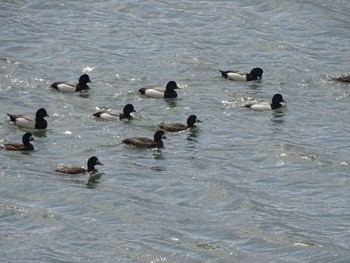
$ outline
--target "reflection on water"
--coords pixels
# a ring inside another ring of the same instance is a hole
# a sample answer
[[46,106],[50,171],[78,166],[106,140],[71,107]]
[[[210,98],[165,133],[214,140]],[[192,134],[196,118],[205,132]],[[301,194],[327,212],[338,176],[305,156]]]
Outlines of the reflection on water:
[[198,137],[199,129],[200,128],[197,127],[190,129],[188,133],[187,140],[192,141],[197,141],[196,138]]
[[36,130],[30,130],[33,136],[38,137],[46,137],[46,135],[47,129],[38,129]]
[[173,98],[167,98],[165,99],[164,99],[167,104],[168,108],[172,108],[176,107],[177,103],[177,100]]
[[275,110],[272,112],[272,116],[271,120],[274,125],[280,125],[284,123],[285,122],[284,117],[285,114],[283,110],[281,109],[277,109],[279,110]]
[[164,158],[162,150],[159,148],[157,148],[155,152],[153,154],[155,160],[164,160]]
[[90,175],[87,183],[86,184],[87,188],[94,189],[98,183],[100,183],[99,179],[101,178],[104,173],[97,172],[99,171],[97,170],[91,174]]

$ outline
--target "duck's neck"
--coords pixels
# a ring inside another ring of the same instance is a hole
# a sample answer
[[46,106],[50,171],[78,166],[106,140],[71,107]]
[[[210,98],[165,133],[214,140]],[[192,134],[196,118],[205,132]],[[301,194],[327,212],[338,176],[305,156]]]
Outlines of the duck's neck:
[[89,86],[85,83],[78,83],[76,87],[76,90],[77,92],[89,89]]
[[176,98],[177,96],[177,95],[176,91],[172,90],[166,90],[164,93],[164,98]]
[[273,104],[272,102],[271,105],[271,109],[274,109],[272,110],[277,109],[282,107],[282,104],[278,103]]
[[88,172],[92,172],[96,171],[96,169],[94,165],[88,165],[88,169],[87,170]]

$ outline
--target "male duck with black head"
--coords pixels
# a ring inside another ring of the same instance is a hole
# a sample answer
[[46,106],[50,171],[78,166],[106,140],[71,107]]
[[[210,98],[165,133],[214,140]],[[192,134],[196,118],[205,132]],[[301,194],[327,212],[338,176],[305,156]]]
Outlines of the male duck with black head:
[[139,89],[139,91],[141,94],[151,98],[177,98],[177,94],[175,90],[176,89],[180,89],[175,81],[169,81],[166,86],[164,90],[164,88],[156,87],[146,87]]
[[280,103],[283,102],[288,102],[284,100],[281,94],[275,94],[272,99],[272,101],[271,103],[264,101],[251,103],[244,105],[244,107],[252,109],[256,111],[266,111],[279,109],[283,107],[284,106]]
[[8,151],[32,151],[34,150],[34,146],[30,143],[30,141],[34,141],[34,138],[33,138],[31,133],[29,131],[22,136],[22,144],[20,143],[10,143],[1,145],[1,149],[2,148]]
[[187,119],[187,124],[177,123],[164,123],[158,126],[162,129],[169,132],[177,132],[185,130],[196,127],[195,123],[201,122],[197,117],[196,115],[190,115]]
[[72,93],[81,91],[89,89],[89,85],[88,87],[87,83],[92,83],[92,82],[87,74],[82,74],[84,75],[81,75],[78,82],[74,81],[58,81],[51,84],[51,87],[57,90],[58,91],[65,93]]
[[95,165],[103,165],[98,159],[96,156],[93,156],[89,158],[87,162],[87,168],[81,167],[74,167],[66,166],[60,167],[55,170],[57,172],[68,174],[83,174],[92,173],[96,171]]
[[261,68],[255,68],[251,70],[250,73],[238,71],[230,70],[225,71],[223,70],[219,70],[224,78],[236,81],[253,81],[260,80],[262,79],[263,71]]
[[129,138],[122,140],[122,143],[142,148],[160,148],[164,147],[164,145],[162,139],[166,139],[165,134],[163,130],[159,130],[155,132],[153,140],[149,138],[141,137],[135,137]]
[[131,120],[132,118],[131,112],[136,112],[133,105],[131,104],[126,104],[123,109],[123,113],[115,111],[116,110],[105,110],[94,113],[93,115],[98,118],[108,120]]
[[45,117],[49,117],[46,110],[43,108],[41,108],[37,110],[35,117],[31,115],[26,115],[22,114],[18,115],[12,114],[7,113],[7,114],[10,118],[10,120],[19,126],[23,128],[32,129],[46,129],[47,127],[47,121],[43,118]]

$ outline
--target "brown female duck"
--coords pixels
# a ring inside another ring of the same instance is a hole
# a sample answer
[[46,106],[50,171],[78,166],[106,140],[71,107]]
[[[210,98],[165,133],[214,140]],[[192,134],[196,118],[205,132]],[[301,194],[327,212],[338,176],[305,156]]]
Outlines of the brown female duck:
[[160,128],[167,131],[172,132],[177,132],[182,131],[187,129],[196,127],[195,123],[197,122],[201,122],[197,117],[196,115],[190,115],[187,119],[187,125],[179,123],[166,123],[159,125]]
[[137,147],[152,148],[161,148],[164,146],[162,140],[162,139],[166,139],[164,131],[160,130],[159,130],[155,132],[153,140],[148,138],[142,137],[134,137],[125,139],[121,142],[128,145],[132,145]]
[[29,142],[32,141],[34,141],[34,138],[33,138],[31,133],[27,132],[22,137],[22,144],[18,143],[11,143],[2,145],[2,148],[9,151],[33,151],[34,149],[33,145]]
[[98,159],[96,156],[93,156],[89,158],[87,162],[87,168],[81,167],[72,167],[66,166],[57,168],[55,171],[57,172],[69,174],[84,174],[94,172],[96,171],[95,165],[103,165]]

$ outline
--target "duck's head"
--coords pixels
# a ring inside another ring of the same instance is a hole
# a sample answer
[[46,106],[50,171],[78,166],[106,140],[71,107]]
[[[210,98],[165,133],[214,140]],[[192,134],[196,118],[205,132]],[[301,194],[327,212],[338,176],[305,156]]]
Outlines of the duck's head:
[[272,104],[275,105],[280,104],[282,102],[288,102],[284,100],[281,94],[275,94],[272,99]]
[[198,119],[196,115],[190,115],[187,119],[187,126],[189,127],[193,127],[196,122],[202,122],[202,121]]
[[179,89],[179,88],[176,82],[174,81],[169,81],[166,86],[166,90],[171,91],[175,89]]
[[136,112],[136,110],[135,110],[133,105],[132,104],[128,104],[126,105],[125,105],[123,109],[123,113],[126,115],[132,112]]
[[263,71],[261,68],[255,68],[251,70],[250,75],[256,76],[258,79],[262,79]]
[[87,74],[82,74],[84,75],[81,75],[79,79],[79,83],[82,84],[90,83],[92,82]]
[[41,108],[37,110],[36,114],[36,118],[41,119],[45,117],[49,117],[49,115],[47,113],[46,109],[42,108]]
[[159,130],[155,132],[154,137],[154,141],[157,142],[161,141],[162,139],[166,139],[165,132],[163,130]]
[[35,141],[33,137],[32,138],[32,133],[29,132],[25,133],[22,137],[22,143],[25,145],[29,143],[31,141]]

